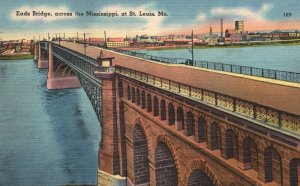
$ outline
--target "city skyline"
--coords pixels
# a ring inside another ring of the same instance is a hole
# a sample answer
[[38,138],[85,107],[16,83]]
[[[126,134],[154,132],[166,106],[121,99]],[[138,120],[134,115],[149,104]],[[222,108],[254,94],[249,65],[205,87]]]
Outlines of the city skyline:
[[[179,33],[188,34],[193,30],[198,34],[208,33],[211,25],[214,32],[220,32],[220,26],[219,22],[222,17],[224,21],[224,30],[227,28],[234,28],[234,21],[239,20],[244,20],[245,24],[245,31],[299,29],[300,14],[299,11],[299,2],[293,1],[289,2],[273,1],[257,1],[254,3],[249,1],[241,2],[229,1],[225,2],[221,1],[203,1],[200,3],[196,1],[185,1],[184,3],[171,1],[164,1],[162,2],[154,1],[150,3],[145,1],[97,1],[93,0],[85,4],[80,1],[54,1],[41,3],[38,1],[33,0],[26,2],[19,1],[7,2],[0,2],[2,9],[0,14],[2,18],[0,25],[0,38],[5,39],[19,39],[24,38],[29,39],[41,34],[41,38],[46,37],[48,32],[54,37],[56,33],[65,33],[68,37],[75,36],[77,32],[81,33],[86,32],[92,33],[89,37],[103,37],[103,31],[106,30],[109,37],[143,35],[141,34],[156,35],[175,34]],[[45,17],[41,16],[17,16],[16,11],[24,12],[41,11],[47,12],[53,15]],[[86,16],[86,11],[101,12],[117,12],[119,16],[114,17],[96,16]],[[55,16],[55,12],[66,13],[68,12],[74,14],[71,16]],[[127,12],[129,14],[130,11],[135,12],[138,16],[121,16],[121,13]],[[154,13],[156,16],[139,16],[140,11],[147,13]],[[74,16],[75,11],[82,12],[85,16]],[[169,16],[157,16],[158,11],[162,11]]]

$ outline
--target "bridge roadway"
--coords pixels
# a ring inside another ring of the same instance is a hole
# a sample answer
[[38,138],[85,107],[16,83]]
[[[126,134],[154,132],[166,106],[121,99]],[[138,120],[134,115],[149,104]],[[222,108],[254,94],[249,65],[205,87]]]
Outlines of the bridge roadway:
[[[300,84],[264,78],[250,76],[206,69],[202,68],[175,64],[164,64],[153,61],[150,62],[146,60],[126,55],[103,49],[101,49],[103,51],[105,56],[111,56],[116,58],[113,61],[113,65],[118,65],[156,76],[176,81],[190,86],[197,87],[231,96],[249,101],[297,115],[300,115],[300,101],[299,97],[300,93]],[[81,53],[84,53],[84,45],[71,42],[61,41],[61,45]],[[86,55],[87,55],[96,59],[99,55],[100,49],[95,47],[91,46],[86,48]]]

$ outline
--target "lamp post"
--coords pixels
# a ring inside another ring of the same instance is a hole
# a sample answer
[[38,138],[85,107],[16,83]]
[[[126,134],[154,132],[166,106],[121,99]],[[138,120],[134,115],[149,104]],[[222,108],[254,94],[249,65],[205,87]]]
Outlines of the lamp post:
[[194,38],[193,33],[193,29],[192,31],[192,66],[194,66],[194,41],[193,36]]
[[83,34],[84,36],[84,43],[83,41],[84,47],[84,53],[86,56],[86,46],[87,48],[85,40],[86,36],[87,35],[92,33],[85,33]]

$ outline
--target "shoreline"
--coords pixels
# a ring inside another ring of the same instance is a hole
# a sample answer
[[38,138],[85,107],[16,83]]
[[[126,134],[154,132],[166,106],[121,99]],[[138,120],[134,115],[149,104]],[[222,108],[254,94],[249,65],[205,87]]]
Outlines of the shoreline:
[[0,55],[0,60],[18,60],[25,59],[29,59],[33,58],[33,55],[31,53],[27,53],[25,54],[21,54],[5,55]]
[[[239,43],[227,45],[220,45],[202,46],[194,46],[194,49],[203,49],[222,48],[239,48],[248,47],[271,46],[291,46],[300,45],[300,40],[294,40],[292,41],[284,41],[270,42],[252,43],[239,44]],[[122,48],[120,49],[127,50],[173,50],[184,49],[188,49],[192,46],[188,45],[176,45],[178,46],[172,45],[174,46],[169,46],[151,47],[142,47],[138,48],[138,47],[126,48]]]

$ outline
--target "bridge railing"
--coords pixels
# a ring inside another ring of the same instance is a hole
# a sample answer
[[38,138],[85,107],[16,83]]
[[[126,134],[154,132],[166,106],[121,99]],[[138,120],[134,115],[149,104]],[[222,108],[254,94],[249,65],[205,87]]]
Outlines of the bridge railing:
[[96,71],[103,72],[115,72],[115,68],[111,66],[112,67],[107,67],[99,66],[99,65],[96,59],[90,57],[78,52],[56,44],[54,44],[54,52],[59,53],[59,55],[65,58],[75,65],[89,74],[89,75],[94,76],[94,72]]
[[264,125],[265,124],[274,128],[284,131],[298,135],[300,134],[300,119],[298,115],[293,114],[282,111],[259,104],[249,101],[226,95],[208,90],[187,85],[171,80],[159,77],[146,73],[120,66],[116,66],[116,72],[129,77],[146,83],[156,87],[170,91],[195,100],[200,101],[207,104],[221,109],[225,111],[229,111],[244,117],[255,120],[255,122],[258,122]]
[[[300,83],[300,73],[284,71],[267,69],[261,68],[252,67],[237,65],[220,63],[214,62],[210,62],[198,60],[194,60],[194,64],[191,59],[177,58],[171,58],[155,56],[150,55],[134,51],[125,50],[118,48],[105,48],[105,49],[132,56],[148,60],[150,60],[162,63],[177,64],[193,65],[203,68],[227,72],[252,76],[272,79],[290,82],[299,83]],[[91,44],[89,45],[98,46],[95,44]]]

